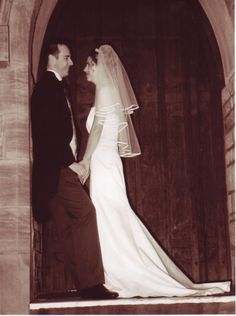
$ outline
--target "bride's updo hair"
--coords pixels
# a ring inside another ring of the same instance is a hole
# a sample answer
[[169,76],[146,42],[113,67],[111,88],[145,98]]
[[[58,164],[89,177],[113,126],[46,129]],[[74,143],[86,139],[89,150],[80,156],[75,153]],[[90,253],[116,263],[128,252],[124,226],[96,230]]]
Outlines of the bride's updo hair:
[[98,52],[96,48],[91,51],[90,52],[88,55],[90,57],[91,57],[94,63],[97,64],[98,60]]

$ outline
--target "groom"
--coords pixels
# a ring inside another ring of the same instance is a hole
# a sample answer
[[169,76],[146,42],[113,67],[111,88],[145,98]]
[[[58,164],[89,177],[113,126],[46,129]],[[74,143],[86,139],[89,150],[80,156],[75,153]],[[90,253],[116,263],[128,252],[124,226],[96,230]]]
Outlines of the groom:
[[43,223],[53,218],[57,228],[60,243],[64,256],[65,264],[71,274],[79,296],[86,299],[112,299],[118,297],[117,293],[108,291],[104,286],[104,274],[98,234],[95,209],[80,182],[80,171],[76,155],[77,151],[75,126],[69,101],[65,95],[62,80],[69,74],[69,69],[73,64],[68,46],[62,40],[48,45],[46,54],[47,64],[47,70],[35,87],[31,100],[31,117],[33,148],[32,193],[32,205],[34,218],[39,223]]

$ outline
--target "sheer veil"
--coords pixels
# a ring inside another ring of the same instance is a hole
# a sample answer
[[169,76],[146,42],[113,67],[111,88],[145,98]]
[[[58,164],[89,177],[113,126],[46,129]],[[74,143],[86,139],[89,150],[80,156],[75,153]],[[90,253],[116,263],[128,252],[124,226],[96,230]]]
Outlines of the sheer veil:
[[111,124],[115,114],[116,118],[116,124],[118,118],[118,140],[117,138],[119,153],[121,157],[132,157],[141,154],[140,148],[130,115],[139,107],[127,74],[119,57],[110,45],[103,45],[96,49],[97,53],[97,79],[95,101],[96,114],[99,118],[101,124],[110,119]]

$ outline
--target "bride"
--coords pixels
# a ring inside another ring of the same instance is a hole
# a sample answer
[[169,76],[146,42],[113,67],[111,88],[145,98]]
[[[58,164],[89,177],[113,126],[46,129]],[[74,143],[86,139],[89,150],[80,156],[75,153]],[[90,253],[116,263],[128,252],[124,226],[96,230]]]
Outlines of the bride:
[[139,145],[130,116],[138,107],[136,99],[127,74],[118,56],[110,45],[102,45],[88,56],[86,66],[84,70],[88,80],[96,85],[95,102],[87,118],[86,126],[90,134],[83,159],[80,163],[80,167],[83,172],[82,182],[85,182],[90,172],[90,195],[96,209],[99,234],[105,273],[105,284],[110,290],[118,292],[120,297],[147,297],[196,296],[217,294],[230,291],[230,281],[198,284],[193,283],[175,264],[167,255],[155,240],[131,208],[127,197],[121,157],[132,157],[141,154]]

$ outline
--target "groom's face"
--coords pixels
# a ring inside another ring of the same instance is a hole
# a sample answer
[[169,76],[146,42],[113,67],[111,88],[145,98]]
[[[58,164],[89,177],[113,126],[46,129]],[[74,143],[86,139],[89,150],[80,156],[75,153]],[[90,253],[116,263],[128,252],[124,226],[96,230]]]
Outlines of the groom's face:
[[69,72],[69,69],[73,64],[71,57],[70,51],[66,45],[58,45],[59,52],[57,56],[55,56],[55,62],[54,67],[55,65],[55,69],[62,78],[68,76]]

